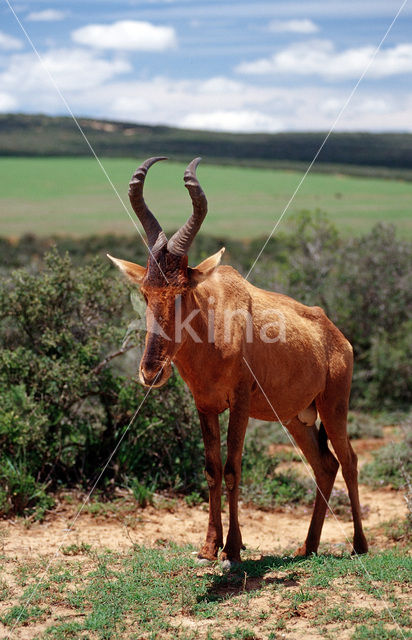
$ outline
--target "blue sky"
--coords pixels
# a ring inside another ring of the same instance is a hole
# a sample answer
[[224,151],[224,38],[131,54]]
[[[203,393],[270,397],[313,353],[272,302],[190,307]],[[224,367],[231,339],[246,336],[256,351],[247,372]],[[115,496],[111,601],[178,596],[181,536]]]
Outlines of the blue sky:
[[[76,115],[154,124],[248,132],[329,129],[400,6],[401,1],[368,0],[279,2],[167,0],[82,0],[63,1],[35,0],[27,2],[9,0],[52,76]],[[412,131],[412,4],[409,0],[338,125],[337,130]],[[0,111],[57,114],[68,113],[42,65],[38,61],[5,0],[0,0]]]

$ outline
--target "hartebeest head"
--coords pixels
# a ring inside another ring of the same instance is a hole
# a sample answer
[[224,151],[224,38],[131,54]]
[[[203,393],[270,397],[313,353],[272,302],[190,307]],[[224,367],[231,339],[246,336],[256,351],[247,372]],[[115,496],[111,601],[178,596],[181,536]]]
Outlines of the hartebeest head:
[[140,363],[139,374],[140,381],[147,386],[161,387],[170,376],[172,360],[181,345],[183,335],[176,336],[176,313],[180,313],[188,292],[211,275],[220,262],[224,249],[206,259],[195,268],[188,267],[188,251],[207,213],[207,200],[196,176],[196,170],[201,158],[194,159],[188,166],[184,174],[184,182],[192,200],[193,212],[185,224],[168,240],[159,223],[144,201],[143,188],[148,169],[155,163],[166,158],[162,157],[154,157],[145,161],[132,176],[129,187],[130,202],[146,233],[149,255],[146,267],[108,256],[126,275],[133,282],[139,285],[147,305],[146,318],[146,339],[145,350]]

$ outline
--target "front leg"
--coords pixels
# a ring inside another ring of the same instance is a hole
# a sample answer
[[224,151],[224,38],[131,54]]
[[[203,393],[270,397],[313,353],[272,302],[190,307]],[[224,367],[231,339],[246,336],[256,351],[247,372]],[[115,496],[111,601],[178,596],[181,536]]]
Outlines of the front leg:
[[209,519],[206,539],[204,544],[198,555],[198,559],[216,560],[219,548],[223,547],[223,538],[221,516],[221,499],[222,467],[220,447],[220,428],[218,414],[204,414],[199,411],[200,422],[205,449],[205,474],[209,489]]
[[241,464],[244,439],[249,417],[250,397],[250,391],[247,387],[243,386],[237,390],[233,403],[231,404],[227,440],[227,448],[228,452],[227,459],[224,469],[224,475],[226,486],[228,491],[229,509],[229,529],[226,543],[221,555],[221,559],[222,563],[229,564],[240,561],[240,551],[243,547],[240,529],[238,519],[238,509],[239,487],[241,476]]

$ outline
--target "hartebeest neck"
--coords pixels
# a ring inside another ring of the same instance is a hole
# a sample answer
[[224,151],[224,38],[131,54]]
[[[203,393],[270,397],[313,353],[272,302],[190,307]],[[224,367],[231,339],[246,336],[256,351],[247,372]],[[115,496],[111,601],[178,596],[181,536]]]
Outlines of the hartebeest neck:
[[[181,359],[193,359],[200,346],[202,351],[206,351],[210,354],[218,351],[224,356],[233,346],[233,338],[238,339],[242,338],[239,330],[235,338],[233,334],[233,326],[239,318],[243,318],[250,305],[250,298],[249,285],[236,270],[227,266],[218,267],[212,276],[188,292],[182,297],[181,316],[178,320],[181,325],[181,344],[174,359],[177,365]],[[235,282],[237,287],[233,288]]]

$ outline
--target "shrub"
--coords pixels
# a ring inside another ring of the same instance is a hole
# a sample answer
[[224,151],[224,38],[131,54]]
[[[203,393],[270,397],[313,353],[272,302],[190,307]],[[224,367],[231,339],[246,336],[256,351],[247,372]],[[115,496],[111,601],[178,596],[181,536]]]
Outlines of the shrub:
[[360,481],[375,488],[383,486],[389,485],[396,489],[405,488],[407,484],[407,478],[412,476],[412,433],[408,431],[403,442],[391,443],[373,453],[374,457],[373,461],[363,466],[360,473]]
[[379,224],[363,237],[347,241],[343,251],[337,256],[336,275],[330,283],[332,293],[331,306],[331,319],[335,322],[354,346],[355,364],[352,388],[352,402],[358,406],[374,410],[405,407],[412,401],[410,380],[412,376],[410,357],[412,349],[410,335],[410,312],[412,297],[410,286],[412,258],[412,244],[396,238],[394,226]]
[[283,272],[283,288],[287,293],[305,304],[322,306],[328,315],[333,314],[333,282],[336,276],[336,268],[337,258],[343,249],[344,243],[340,237],[336,228],[329,220],[325,213],[318,211],[314,214],[308,211],[303,211],[292,219],[292,227],[290,235],[285,240],[288,246],[288,259],[286,267]]
[[348,434],[351,439],[370,438],[383,438],[383,430],[381,422],[379,419],[364,412],[354,411],[350,411],[348,415]]
[[[154,477],[158,486],[191,491],[199,488],[203,482],[200,428],[193,429],[194,408],[189,393],[180,379],[174,376],[167,387],[152,392],[140,410],[135,421],[130,423],[146,392],[132,377],[125,357],[110,358],[111,352],[119,352],[131,310],[123,284],[111,278],[107,266],[96,263],[75,270],[68,256],[62,257],[54,250],[46,256],[44,269],[37,273],[19,269],[2,283],[0,290],[0,385],[3,401],[0,407],[0,440],[2,451],[0,474],[10,479],[1,486],[0,513],[21,512],[45,501],[45,487],[55,488],[60,485],[87,484],[96,478],[122,436],[122,441],[105,475],[106,488],[113,486],[112,481],[127,482],[130,477],[143,484]],[[123,350],[134,347],[142,338],[130,331]]]
[[38,520],[42,518],[45,511],[54,505],[54,501],[52,497],[46,494],[45,487],[38,483],[35,479],[26,469],[23,463],[13,464],[11,460],[3,457],[0,461],[0,513],[7,515],[12,515],[24,513],[29,514],[34,512]]
[[144,508],[150,504],[151,505],[153,504],[154,492],[152,488],[140,483],[136,478],[131,484],[133,495],[137,502],[140,507]]
[[185,497],[185,501],[186,503],[189,507],[193,507],[203,503],[204,502],[204,498],[199,492],[195,491]]
[[[203,472],[204,451],[198,419],[191,394],[179,376],[175,372],[165,387],[152,390],[146,400],[135,424],[121,445],[117,454],[117,463],[122,476],[138,478],[141,482],[159,489],[172,489],[183,493],[201,490],[205,484]],[[126,385],[119,392],[119,403],[125,409],[136,406],[136,386],[141,389],[140,385]]]
[[369,362],[368,383],[364,393],[365,404],[370,405],[375,404],[376,409],[381,410],[387,407],[408,408],[412,403],[412,320],[403,323],[403,324],[391,333],[387,332],[377,333],[372,339],[368,358]]
[[378,224],[365,236],[347,241],[344,251],[337,257],[337,279],[334,289],[334,309],[338,316],[341,328],[355,347],[355,354],[361,354],[372,345],[375,335],[379,338],[382,332],[394,334],[408,318],[412,299],[410,284],[412,249],[412,244],[396,238],[395,226]]

